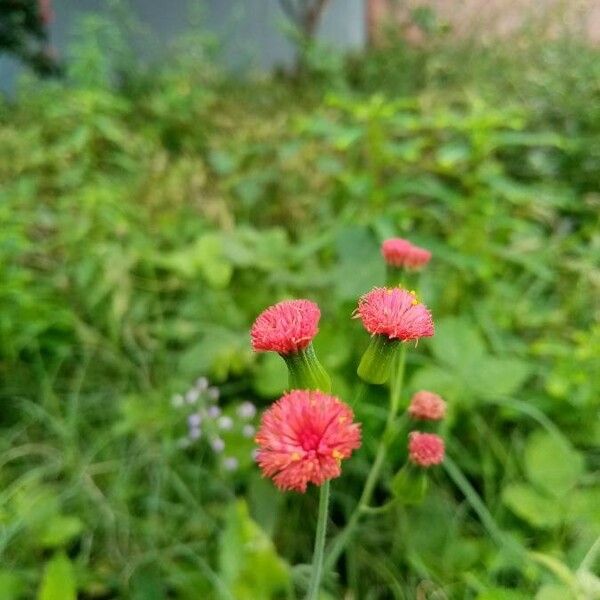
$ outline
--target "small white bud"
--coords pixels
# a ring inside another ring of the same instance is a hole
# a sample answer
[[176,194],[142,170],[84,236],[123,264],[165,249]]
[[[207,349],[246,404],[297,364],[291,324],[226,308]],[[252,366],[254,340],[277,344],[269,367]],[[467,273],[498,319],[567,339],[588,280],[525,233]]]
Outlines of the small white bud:
[[218,421],[218,425],[220,429],[225,430],[227,431],[232,429],[234,423],[232,418],[228,416],[221,416]]
[[234,457],[228,457],[223,460],[223,466],[226,470],[230,471],[234,471],[238,468],[239,464],[239,461]]
[[171,397],[171,405],[176,408],[178,408],[182,406],[184,402],[184,398],[181,394],[177,394]]
[[214,438],[211,442],[211,446],[213,450],[217,453],[219,453],[223,451],[225,447],[225,443],[222,439],[217,437],[218,438]]

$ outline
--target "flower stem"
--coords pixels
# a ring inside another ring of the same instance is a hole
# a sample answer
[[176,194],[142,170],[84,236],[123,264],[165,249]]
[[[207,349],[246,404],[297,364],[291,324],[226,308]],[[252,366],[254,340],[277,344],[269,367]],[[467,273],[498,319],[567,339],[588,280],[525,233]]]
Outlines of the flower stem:
[[307,596],[306,600],[317,600],[319,593],[321,577],[323,569],[324,550],[327,524],[329,498],[330,490],[330,481],[328,480],[320,487],[320,493],[318,515],[313,559],[311,577]]
[[352,536],[361,516],[369,506],[386,456],[389,443],[392,438],[395,425],[395,421],[400,405],[406,357],[406,345],[402,344],[395,368],[394,378],[390,388],[390,407],[384,432],[380,440],[373,463],[369,472],[359,500],[348,522],[344,528],[333,541],[327,553],[325,561],[325,571],[330,570],[335,564]]

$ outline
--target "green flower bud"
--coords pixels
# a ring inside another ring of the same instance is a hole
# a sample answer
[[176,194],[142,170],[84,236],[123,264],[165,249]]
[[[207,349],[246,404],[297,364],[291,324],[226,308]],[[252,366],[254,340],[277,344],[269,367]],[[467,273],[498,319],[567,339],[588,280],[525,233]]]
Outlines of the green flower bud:
[[372,384],[383,384],[388,380],[391,374],[393,366],[394,358],[401,342],[396,339],[391,339],[386,335],[373,335],[370,339],[369,344],[363,355],[357,370],[357,373],[362,380]]
[[288,367],[289,385],[290,389],[297,389],[318,390],[328,393],[331,391],[331,379],[319,361],[311,343],[306,348],[293,352],[285,354],[280,354]]
[[397,501],[403,504],[410,505],[420,504],[424,500],[428,485],[428,479],[425,471],[416,467],[410,463],[406,463],[398,472],[392,480],[391,487],[393,494]]

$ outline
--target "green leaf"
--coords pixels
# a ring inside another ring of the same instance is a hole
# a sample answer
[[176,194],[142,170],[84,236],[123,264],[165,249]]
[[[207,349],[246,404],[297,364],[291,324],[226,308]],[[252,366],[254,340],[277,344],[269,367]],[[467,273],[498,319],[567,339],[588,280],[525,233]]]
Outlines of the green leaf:
[[475,363],[472,375],[468,380],[469,386],[478,395],[490,397],[499,396],[508,396],[513,394],[520,389],[530,373],[530,368],[526,363],[518,359],[510,358],[496,358],[489,356],[483,356]]
[[224,528],[220,540],[219,556],[220,574],[231,594],[237,600],[271,600],[276,594],[284,592],[290,586],[290,575],[288,566],[277,554],[272,542],[260,527],[250,517],[246,503],[241,500],[231,504],[227,509]]
[[524,452],[525,470],[530,481],[555,497],[562,497],[574,487],[583,471],[583,460],[581,455],[570,446],[565,440],[561,440],[545,432],[535,432],[529,437]]
[[529,596],[516,590],[493,587],[481,593],[477,596],[476,600],[530,600]]
[[461,379],[451,372],[442,368],[434,366],[428,366],[418,370],[411,379],[410,386],[412,390],[416,391],[424,389],[435,392],[443,396],[446,400],[464,402],[465,398],[464,390],[465,386]]
[[63,553],[58,553],[46,565],[37,597],[38,600],[76,600],[77,590],[74,569],[72,564],[68,557]]
[[409,505],[420,504],[423,500],[427,491],[428,481],[427,476],[423,469],[418,469],[408,464],[399,470],[392,480],[391,485],[391,489],[394,496],[398,502]]
[[594,573],[584,568],[580,567],[576,573],[576,579],[578,588],[582,591],[583,597],[587,598],[600,599],[600,578]]
[[437,324],[435,334],[429,343],[434,355],[442,363],[450,366],[461,372],[471,373],[486,353],[486,349],[482,337],[468,320],[454,317],[450,317],[442,320]]
[[199,343],[189,347],[181,356],[179,366],[182,375],[190,378],[199,373],[212,374],[217,381],[223,381],[231,374],[238,374],[244,371],[252,361],[253,357],[246,331],[235,331],[222,327],[215,326],[205,329],[205,335]]
[[572,592],[568,587],[557,584],[546,584],[538,590],[535,596],[535,600],[576,600]]
[[341,300],[357,300],[360,295],[366,292],[376,285],[381,285],[385,280],[385,267],[380,255],[379,244],[370,231],[365,227],[348,227],[341,231],[336,240],[336,249],[339,259],[339,264],[332,275],[333,276],[336,296]]
[[284,503],[284,497],[269,479],[264,478],[257,473],[253,472],[248,489],[248,501],[250,505],[250,509],[253,517],[261,528],[265,531],[267,535],[272,535],[274,531]]
[[209,285],[215,288],[223,288],[227,286],[231,278],[233,269],[231,263],[224,258],[222,237],[218,234],[206,234],[199,239],[194,248],[201,271]]
[[540,493],[530,486],[526,484],[517,484],[509,484],[502,492],[502,499],[504,503],[515,514],[536,528],[553,528],[559,525],[562,520],[561,508],[556,503],[555,499],[551,498]]
[[136,571],[130,582],[131,594],[131,600],[164,600],[167,598],[164,587],[160,571],[155,568],[148,566]]
[[6,569],[2,569],[0,572],[0,600],[16,600],[23,597],[25,586],[22,578],[13,571]]
[[181,250],[165,255],[160,255],[153,257],[157,264],[175,272],[181,276],[191,280],[201,274],[210,286],[218,289],[226,287],[230,281],[233,270],[232,264],[225,256],[223,250],[223,240],[221,235],[217,233],[207,233],[199,238],[192,244]]
[[254,390],[261,396],[267,398],[273,398],[282,394],[288,385],[288,372],[284,362],[281,357],[274,353],[266,353],[258,359],[258,366],[255,372],[253,383]]
[[40,535],[40,541],[41,545],[48,548],[52,548],[62,546],[67,543],[80,534],[83,528],[83,522],[77,517],[57,514],[52,516],[44,525],[43,529]]

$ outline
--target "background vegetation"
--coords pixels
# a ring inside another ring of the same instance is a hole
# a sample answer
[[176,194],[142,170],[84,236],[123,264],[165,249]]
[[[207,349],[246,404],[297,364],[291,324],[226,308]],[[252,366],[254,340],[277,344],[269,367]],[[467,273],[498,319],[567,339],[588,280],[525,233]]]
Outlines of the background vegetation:
[[[503,45],[455,39],[426,19],[421,22],[428,43],[410,47],[394,35],[378,49],[345,59],[312,44],[304,49],[303,69],[294,80],[281,75],[255,80],[227,74],[216,66],[211,39],[195,31],[151,69],[136,62],[119,27],[93,16],[81,24],[63,81],[24,80],[15,98],[0,103],[0,599],[216,598],[251,600],[292,597],[306,579],[316,512],[317,495],[277,494],[253,467],[248,430],[256,421],[248,401],[264,408],[285,388],[285,371],[276,357],[251,354],[247,329],[260,309],[284,297],[310,297],[320,302],[324,313],[317,346],[341,397],[350,397],[356,363],[367,337],[350,317],[358,295],[385,278],[378,247],[383,238],[400,234],[434,251],[434,260],[417,284],[436,319],[437,335],[410,354],[408,393],[424,387],[441,393],[451,405],[445,433],[451,465],[437,470],[423,506],[395,507],[365,520],[336,577],[326,580],[330,598],[472,598],[483,600],[599,598],[600,492],[598,471],[600,432],[600,55],[572,33],[549,41],[525,30]],[[333,488],[332,533],[352,508],[386,414],[385,395],[375,388],[357,412],[365,427],[364,445]],[[201,404],[216,417],[194,433],[186,418]],[[403,461],[404,443],[399,439],[384,485]],[[230,419],[219,448],[217,407]]]

